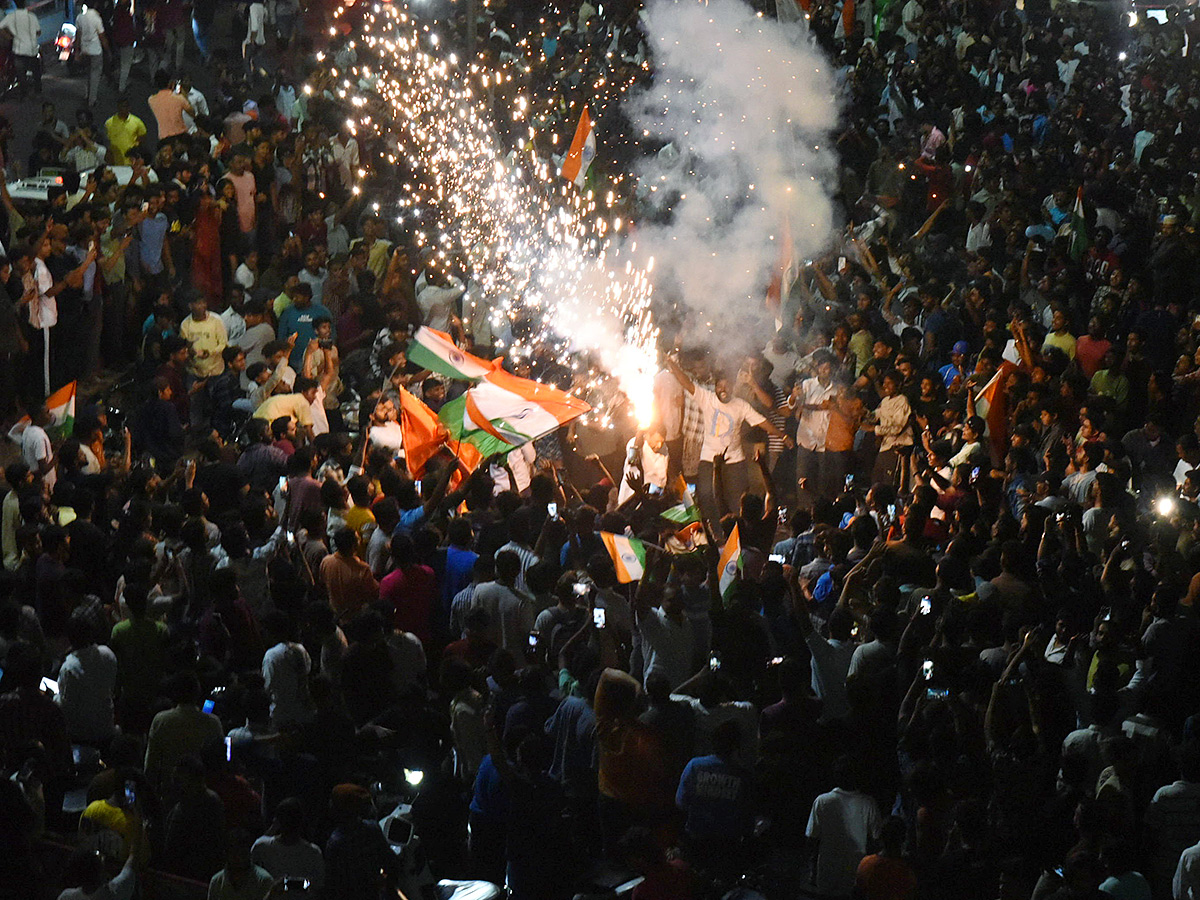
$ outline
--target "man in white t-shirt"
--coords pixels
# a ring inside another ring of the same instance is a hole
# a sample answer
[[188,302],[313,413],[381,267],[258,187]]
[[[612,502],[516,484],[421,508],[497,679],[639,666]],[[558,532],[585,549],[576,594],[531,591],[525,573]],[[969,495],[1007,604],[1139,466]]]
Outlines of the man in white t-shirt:
[[266,43],[266,6],[260,0],[256,0],[250,4],[247,13],[247,32],[243,45],[243,50],[247,74],[253,75],[256,59],[262,48]]
[[[704,516],[715,522],[727,512],[738,511],[741,497],[748,485],[745,455],[743,450],[741,432],[743,423],[760,427],[772,435],[783,439],[787,448],[794,446],[791,438],[786,436],[773,424],[745,401],[733,395],[728,378],[723,376],[716,378],[713,391],[697,386],[673,359],[666,358],[665,365],[700,409],[703,420],[703,439],[697,476],[697,500]],[[719,491],[715,480],[717,459],[723,460]]]
[[833,359],[828,353],[815,354],[816,376],[797,383],[793,390],[792,400],[800,413],[797,425],[796,442],[798,449],[798,474],[806,489],[821,497],[830,498],[836,495],[838,486],[829,483],[831,470],[826,457],[826,440],[829,427],[830,411],[837,389],[833,381]]
[[815,798],[805,832],[816,851],[814,886],[818,896],[847,897],[853,892],[858,865],[880,835],[883,821],[875,801],[871,796],[850,788],[853,781],[850,761],[844,758],[835,763],[834,777],[836,788]]
[[680,384],[670,371],[664,369],[657,373],[653,382],[654,408],[657,427],[664,438],[668,456],[668,470],[666,476],[666,484],[670,487],[681,472],[683,452],[683,430],[684,394]]
[[53,420],[44,405],[32,412],[32,422],[18,422],[9,432],[9,438],[19,444],[23,460],[33,475],[41,478],[46,485],[52,489],[55,481],[54,453],[50,439],[45,429]]
[[[16,0],[17,9],[7,14],[0,22],[0,28],[9,31],[12,35],[12,52],[15,59],[17,72],[23,75],[31,73],[36,92],[40,96],[42,89],[39,39],[41,34],[40,24],[37,15],[25,8],[26,0]],[[22,84],[22,97],[26,89]]]
[[91,108],[97,103],[101,76],[103,70],[104,54],[110,50],[109,44],[102,19],[97,9],[85,6],[76,19],[76,39],[84,56],[87,60],[88,76],[86,105]]

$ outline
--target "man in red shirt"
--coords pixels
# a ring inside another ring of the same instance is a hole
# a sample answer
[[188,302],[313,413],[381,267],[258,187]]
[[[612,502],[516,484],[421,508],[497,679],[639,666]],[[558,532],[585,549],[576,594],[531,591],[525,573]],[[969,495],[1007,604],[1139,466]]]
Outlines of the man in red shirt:
[[398,629],[414,634],[427,647],[432,639],[432,614],[438,595],[438,585],[436,575],[431,567],[418,563],[415,546],[411,537],[404,533],[393,535],[390,546],[391,554],[395,568],[380,582],[380,599],[385,608],[394,608],[394,626]]

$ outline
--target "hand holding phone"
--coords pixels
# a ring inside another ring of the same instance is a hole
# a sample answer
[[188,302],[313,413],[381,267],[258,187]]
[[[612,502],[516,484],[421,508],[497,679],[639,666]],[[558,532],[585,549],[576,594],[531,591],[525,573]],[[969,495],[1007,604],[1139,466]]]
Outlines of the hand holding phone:
[[602,607],[596,607],[592,609],[593,617],[593,624],[598,629],[603,629],[606,625],[606,610]]

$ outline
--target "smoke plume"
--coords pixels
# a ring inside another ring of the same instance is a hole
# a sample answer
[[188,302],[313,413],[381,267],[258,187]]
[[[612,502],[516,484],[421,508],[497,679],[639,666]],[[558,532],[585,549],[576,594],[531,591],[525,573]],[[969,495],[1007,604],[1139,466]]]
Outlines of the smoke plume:
[[770,316],[764,302],[768,284],[784,259],[796,265],[826,249],[835,223],[830,193],[837,166],[829,137],[838,117],[832,66],[822,52],[808,42],[803,24],[785,24],[760,16],[739,0],[649,0],[646,7],[646,32],[655,70],[652,86],[630,98],[626,112],[646,140],[669,142],[639,167],[639,191],[655,212],[637,233],[638,251],[654,257],[655,293],[675,298],[686,318],[685,339],[723,346],[752,330],[746,326]]

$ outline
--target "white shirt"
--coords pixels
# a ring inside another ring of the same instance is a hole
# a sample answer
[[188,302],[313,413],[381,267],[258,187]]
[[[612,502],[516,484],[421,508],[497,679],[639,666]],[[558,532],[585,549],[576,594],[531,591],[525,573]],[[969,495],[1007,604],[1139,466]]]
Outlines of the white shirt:
[[806,639],[812,658],[811,685],[815,695],[822,700],[821,721],[847,717],[850,711],[846,687],[846,679],[856,647],[854,643],[825,638],[813,632]]
[[38,39],[41,33],[40,25],[36,15],[28,10],[19,9],[9,13],[0,22],[0,27],[12,33],[13,37],[12,51],[14,55],[30,57],[39,55],[39,43]]
[[918,37],[911,27],[916,25],[916,21],[924,12],[923,7],[915,0],[908,0],[901,12],[902,26],[895,32],[907,43],[913,43],[917,41]]
[[187,98],[195,113],[190,115],[185,109],[181,113],[186,128],[189,133],[195,133],[197,129],[195,122],[195,116],[210,116],[210,110],[204,95],[194,87],[190,87]]
[[251,849],[251,858],[254,864],[266,870],[275,878],[290,877],[307,879],[311,883],[313,891],[319,893],[323,881],[325,870],[322,854],[319,848],[306,840],[300,839],[293,843],[286,843],[278,836],[264,835],[256,840]]
[[703,437],[700,458],[702,462],[712,462],[719,456],[723,456],[726,463],[736,463],[744,461],[741,434],[741,424],[746,422],[753,426],[761,425],[766,419],[744,400],[734,397],[726,402],[721,401],[714,392],[696,385],[692,398],[702,413]]
[[684,390],[678,380],[671,372],[664,370],[655,375],[653,386],[655,410],[663,431],[664,439],[668,441],[678,439],[682,433],[683,405]]
[[529,568],[540,561],[539,557],[530,550],[515,542],[509,541],[503,545],[496,551],[496,555],[502,552],[511,551],[519,557],[521,564],[521,568],[515,582],[515,586],[518,592],[528,592],[525,576]]
[[344,145],[335,138],[331,138],[330,143],[331,154],[334,160],[338,164],[343,185],[347,188],[352,187],[356,178],[360,157],[358,144],[354,138],[350,137]]
[[1173,879],[1173,888],[1172,897],[1176,900],[1200,900],[1200,843],[1182,851]]
[[389,449],[395,452],[401,452],[403,448],[403,429],[398,422],[390,421],[380,424],[372,424],[369,436],[371,444]]
[[[668,455],[665,442],[657,452],[651,448],[649,441],[643,441],[640,456],[640,468],[645,484],[661,489],[665,488],[668,463]],[[618,496],[618,504],[623,503],[635,493],[630,485],[629,477],[636,468],[635,464],[637,436],[628,441],[626,449],[626,461]]]
[[990,228],[987,222],[981,221],[970,226],[968,229],[965,247],[968,252],[978,252],[981,248],[991,246]]
[[500,647],[515,652],[522,652],[528,645],[528,634],[532,630],[535,619],[532,599],[525,594],[517,592],[495,581],[480,584],[476,587],[472,599],[472,608],[484,608],[491,618],[487,636]]
[[1182,487],[1186,479],[1187,473],[1198,467],[1193,465],[1185,459],[1180,459],[1175,468],[1173,474],[1177,487]]
[[304,723],[312,719],[313,713],[307,687],[307,676],[311,669],[311,660],[307,651],[302,644],[280,642],[266,652],[263,659],[262,670],[266,689],[271,697],[271,717],[274,724],[278,726]]
[[644,664],[643,682],[653,672],[660,672],[666,676],[673,690],[679,687],[693,675],[696,652],[695,627],[692,620],[683,615],[678,622],[668,616],[660,607],[638,614],[637,623]]
[[107,152],[106,148],[93,142],[91,147],[76,146],[65,152],[64,159],[71,169],[77,172],[85,172],[96,168],[105,162]]
[[262,2],[255,2],[250,5],[248,13],[248,28],[245,43],[261,46],[266,44],[265,31],[266,8]]
[[76,38],[84,54],[90,56],[97,56],[102,55],[103,49],[100,36],[105,33],[103,22],[97,9],[90,7],[86,7],[76,18]]
[[37,293],[36,297],[29,305],[29,319],[31,326],[37,329],[51,328],[57,324],[57,303],[56,298],[46,294],[54,286],[54,280],[45,262],[38,257],[34,262],[32,274]]
[[450,317],[456,314],[456,302],[465,292],[465,285],[456,278],[452,278],[447,286],[440,286],[429,283],[423,271],[415,286],[416,300],[421,310],[425,324],[432,328],[445,332],[450,331]]
[[[812,451],[824,451],[830,416],[829,410],[803,410],[798,420],[796,441],[798,445]],[[801,405],[817,405],[833,398],[836,389],[832,379],[828,385],[822,385],[817,377],[812,377],[801,382],[800,396],[797,402]]]
[[849,896],[854,888],[857,868],[872,841],[880,834],[882,822],[875,800],[867,794],[837,788],[818,796],[813,803],[805,835],[819,843],[815,883],[817,892],[822,895]]
[[231,306],[219,313],[218,317],[225,327],[226,333],[227,345],[240,345],[239,341],[246,334],[246,327],[244,318]]
[[92,644],[68,655],[61,666],[58,677],[59,693],[55,700],[62,709],[66,720],[68,734],[73,741],[88,742],[108,740],[115,733],[114,702],[118,665],[115,653],[106,646]]
[[[26,424],[21,428],[21,422],[9,433],[10,439],[19,440],[23,460],[32,472],[38,472],[41,461],[52,459],[53,449],[49,436],[44,429],[31,423]],[[56,479],[56,472],[52,469],[43,476],[43,481],[52,487]]]

